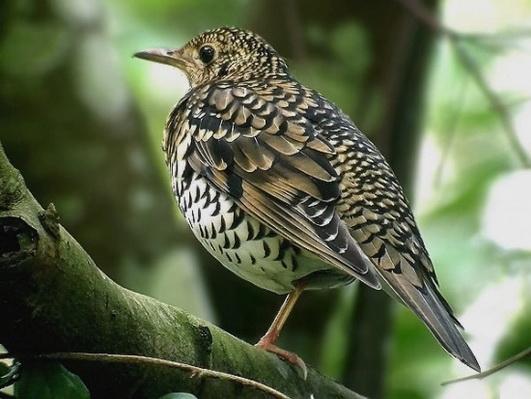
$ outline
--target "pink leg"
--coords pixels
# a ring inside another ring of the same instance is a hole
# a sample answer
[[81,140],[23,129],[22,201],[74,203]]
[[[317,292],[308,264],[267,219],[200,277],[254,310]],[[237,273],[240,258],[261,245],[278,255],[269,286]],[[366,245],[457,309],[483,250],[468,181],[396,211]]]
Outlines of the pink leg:
[[300,284],[286,298],[275,318],[265,335],[261,338],[255,346],[259,347],[267,351],[275,354],[281,358],[301,368],[305,379],[307,375],[307,369],[305,364],[299,356],[295,354],[282,349],[275,345],[276,342],[284,325],[293,309],[295,304],[302,293],[304,289],[304,285]]

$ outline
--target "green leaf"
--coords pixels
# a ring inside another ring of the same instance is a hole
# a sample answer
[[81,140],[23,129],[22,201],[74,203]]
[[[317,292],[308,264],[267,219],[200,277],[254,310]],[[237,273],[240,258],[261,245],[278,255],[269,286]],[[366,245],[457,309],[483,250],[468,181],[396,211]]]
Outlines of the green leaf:
[[[0,384],[5,375],[9,373],[10,367],[6,364],[2,362],[0,362]],[[0,387],[1,389],[1,384]]]
[[158,399],[197,399],[197,397],[189,393],[179,392],[177,393],[168,393]]
[[11,366],[8,365],[0,361],[0,389],[11,385],[15,383],[15,382],[19,377],[21,363],[15,360]]
[[79,377],[66,369],[59,362],[46,362],[25,362],[22,367],[22,374],[20,379],[15,384],[15,396],[19,399],[54,399],[58,398],[65,399],[90,399],[89,391]]
[[[497,345],[495,356],[495,363],[499,363],[511,357],[520,352],[529,346],[529,331],[531,331],[531,319],[528,317],[531,311],[531,299],[525,298],[522,309],[512,322],[510,327],[505,335]],[[526,356],[518,361],[519,366],[526,366],[531,369],[531,356]]]

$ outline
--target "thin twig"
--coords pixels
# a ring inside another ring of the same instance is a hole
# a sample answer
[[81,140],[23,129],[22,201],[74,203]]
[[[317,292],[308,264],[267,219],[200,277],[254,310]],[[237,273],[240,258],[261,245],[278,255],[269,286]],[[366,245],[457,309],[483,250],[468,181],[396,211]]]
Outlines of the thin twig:
[[524,27],[520,29],[513,29],[508,31],[497,33],[461,33],[460,35],[463,39],[467,40],[494,41],[506,41],[504,42],[518,40],[527,39],[531,38],[531,29]]
[[458,103],[458,107],[453,119],[451,120],[450,124],[447,128],[447,139],[443,145],[441,156],[439,163],[435,171],[434,178],[434,186],[439,187],[442,181],[443,171],[445,166],[452,147],[455,141],[457,134],[457,128],[461,119],[462,111],[464,107],[466,95],[466,90],[467,86],[465,81],[465,84],[461,84],[457,98]]
[[526,151],[521,145],[514,127],[508,110],[495,92],[490,87],[487,81],[476,62],[462,46],[460,42],[452,41],[457,54],[460,59],[463,66],[467,69],[479,88],[490,103],[492,107],[497,113],[503,126],[511,145],[518,156],[522,164],[527,168],[531,167],[531,161]]
[[482,379],[495,373],[503,369],[519,360],[531,355],[531,346],[505,360],[493,367],[480,373],[475,374],[464,377],[451,380],[443,382],[441,385],[447,385],[464,381],[476,379]]
[[110,363],[135,364],[159,366],[178,369],[190,372],[194,377],[205,378],[211,378],[229,381],[264,392],[272,397],[279,399],[290,399],[288,396],[260,382],[227,373],[199,367],[188,364],[158,358],[136,355],[113,354],[101,353],[69,352],[60,352],[56,353],[52,353],[27,356],[23,355],[19,356],[7,353],[0,354],[0,359],[9,358],[16,358],[21,359],[28,358],[35,359],[58,360],[87,361]]
[[438,33],[451,36],[456,36],[460,34],[447,27],[442,24],[422,3],[417,0],[394,0],[399,3],[415,17],[426,25],[432,30]]
[[522,147],[513,124],[508,110],[495,92],[489,85],[480,68],[475,61],[463,47],[461,42],[468,37],[443,25],[437,18],[432,15],[420,1],[416,0],[395,0],[411,13],[416,18],[435,32],[440,34],[448,38],[453,46],[459,59],[473,79],[476,84],[498,115],[510,144],[522,164],[527,168],[531,168],[531,160],[526,150]]
[[488,53],[492,54],[497,55],[511,51],[519,51],[524,53],[528,51],[521,43],[517,42],[510,42],[506,40],[495,40],[487,37],[483,38],[481,36],[473,35],[461,34],[459,37],[460,41],[469,43],[474,46]]

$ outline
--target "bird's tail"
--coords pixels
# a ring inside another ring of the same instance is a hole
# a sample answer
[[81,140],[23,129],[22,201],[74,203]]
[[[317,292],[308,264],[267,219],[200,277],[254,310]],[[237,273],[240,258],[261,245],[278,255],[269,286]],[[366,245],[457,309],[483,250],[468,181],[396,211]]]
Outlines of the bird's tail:
[[[410,284],[403,279],[390,273],[383,272],[384,287],[392,296],[396,296],[422,320],[442,346],[447,352],[462,362],[476,371],[480,372],[480,367],[473,353],[464,339],[459,329],[463,327],[455,317],[449,305],[438,291],[435,285],[432,281],[425,281],[424,287],[420,289]],[[391,292],[386,288],[391,288]]]

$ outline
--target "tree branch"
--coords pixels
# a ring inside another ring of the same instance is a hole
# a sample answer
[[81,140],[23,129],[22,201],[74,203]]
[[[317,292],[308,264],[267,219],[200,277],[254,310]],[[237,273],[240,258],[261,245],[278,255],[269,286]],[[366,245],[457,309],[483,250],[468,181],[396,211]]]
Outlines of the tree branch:
[[206,378],[212,378],[229,381],[264,392],[274,398],[283,399],[289,399],[289,397],[278,391],[268,386],[252,380],[231,374],[198,367],[183,363],[145,356],[116,354],[100,353],[72,352],[64,352],[62,353],[51,353],[26,356],[22,355],[4,354],[0,354],[0,358],[16,358],[19,360],[29,359],[36,360],[54,360],[63,361],[67,360],[80,361],[86,361],[106,363],[114,363],[134,365],[151,365],[179,369],[191,373],[191,377]]
[[[298,398],[320,397],[361,398],[357,394],[310,369],[306,382],[296,369],[272,355],[241,341],[213,325],[198,319],[176,308],[120,287],[99,270],[77,242],[57,222],[57,216],[51,207],[44,211],[28,190],[21,175],[8,161],[0,144],[0,312],[2,319],[0,341],[11,353],[27,355],[60,352],[80,352],[135,355],[129,359],[154,358],[159,362],[176,362],[188,366],[177,369],[139,362],[133,364],[97,363],[70,359],[63,362],[67,367],[80,376],[89,388],[93,398],[121,397],[156,398],[173,391],[188,391],[204,399],[221,397],[256,398],[273,396],[243,381],[251,380],[280,392],[287,397]],[[195,367],[206,377],[225,375],[223,378],[189,378]]]
[[531,355],[531,346],[501,362],[493,367],[485,371],[464,377],[451,380],[443,382],[441,385],[447,385],[469,380],[478,379],[482,379],[495,373],[505,368],[519,360]]

